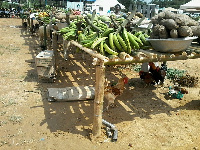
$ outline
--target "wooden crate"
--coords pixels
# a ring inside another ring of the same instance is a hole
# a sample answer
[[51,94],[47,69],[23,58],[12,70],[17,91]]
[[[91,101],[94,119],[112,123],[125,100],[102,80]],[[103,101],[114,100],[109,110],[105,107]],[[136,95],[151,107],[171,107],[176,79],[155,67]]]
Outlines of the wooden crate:
[[45,67],[41,66],[37,66],[37,70],[38,76],[40,76],[50,78],[55,76],[55,67],[53,66]]
[[37,68],[38,66],[42,67],[41,66],[45,67],[54,66],[55,64],[55,59],[54,55],[53,50],[46,50],[41,52],[36,56],[35,61]]

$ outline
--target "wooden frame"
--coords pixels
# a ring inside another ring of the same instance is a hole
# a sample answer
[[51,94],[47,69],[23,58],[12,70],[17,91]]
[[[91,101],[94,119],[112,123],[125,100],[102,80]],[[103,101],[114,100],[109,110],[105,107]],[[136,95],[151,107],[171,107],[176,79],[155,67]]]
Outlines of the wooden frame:
[[160,62],[173,61],[180,60],[193,59],[200,58],[200,52],[197,48],[195,51],[193,47],[193,52],[189,53],[183,52],[181,54],[177,54],[161,53],[150,50],[140,50],[134,55],[136,56],[131,56],[123,52],[118,56],[111,58],[106,57],[97,52],[90,49],[82,46],[82,45],[75,41],[64,41],[62,42],[67,42],[66,46],[64,47],[64,51],[66,51],[69,49],[70,45],[73,45],[79,48],[87,53],[96,59],[93,60],[96,62],[92,63],[95,65],[96,71],[95,95],[94,104],[94,109],[93,128],[92,132],[93,134],[93,138],[99,137],[101,135],[102,119],[103,106],[104,92],[105,72],[105,65],[122,65],[135,63],[154,62]]

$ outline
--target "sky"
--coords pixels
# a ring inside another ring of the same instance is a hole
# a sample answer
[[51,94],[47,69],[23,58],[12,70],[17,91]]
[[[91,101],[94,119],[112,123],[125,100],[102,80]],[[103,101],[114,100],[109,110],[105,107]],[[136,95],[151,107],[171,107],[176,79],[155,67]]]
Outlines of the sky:
[[143,0],[148,3],[152,0]]

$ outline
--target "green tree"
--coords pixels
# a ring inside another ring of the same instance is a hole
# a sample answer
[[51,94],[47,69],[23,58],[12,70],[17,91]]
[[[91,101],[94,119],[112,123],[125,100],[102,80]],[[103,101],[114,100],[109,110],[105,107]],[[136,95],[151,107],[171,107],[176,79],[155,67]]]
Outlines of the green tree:
[[10,4],[6,1],[3,1],[1,7],[4,8],[9,9]]
[[160,8],[166,7],[164,8],[171,7],[176,8],[176,9],[180,8],[180,5],[182,5],[192,0],[152,0],[151,3],[154,4],[159,5]]

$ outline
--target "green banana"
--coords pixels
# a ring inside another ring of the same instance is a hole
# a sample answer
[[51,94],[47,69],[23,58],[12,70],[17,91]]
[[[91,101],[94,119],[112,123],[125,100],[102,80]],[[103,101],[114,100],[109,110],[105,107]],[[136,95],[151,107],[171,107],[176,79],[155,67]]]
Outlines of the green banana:
[[76,31],[78,29],[66,27],[61,29],[57,32],[63,34],[73,31]]
[[104,47],[106,52],[112,55],[118,55],[118,52],[115,51],[109,48],[109,47],[105,42],[103,46]]
[[82,33],[81,32],[78,36],[78,42],[80,42],[84,40],[85,40],[85,35]]
[[140,46],[144,45],[143,44],[142,40],[134,35],[130,33],[128,31],[128,35],[129,33],[131,37],[132,36],[133,39],[138,43],[139,43]]
[[110,33],[114,31],[114,29],[112,28],[108,28],[105,30],[106,31],[102,33],[102,37],[107,37]]
[[104,46],[104,41],[101,41],[100,46],[100,54],[105,55],[104,48],[103,44]]
[[122,34],[124,39],[127,46],[127,53],[130,54],[131,52],[131,47],[129,39],[127,33],[126,28],[123,28]]
[[119,42],[117,38],[117,35],[115,34],[113,34],[113,40],[116,47],[119,51],[123,51],[122,47]]
[[143,34],[142,31],[139,31],[134,34],[137,38],[140,34]]
[[95,36],[96,37],[97,36],[97,32],[94,32],[90,33],[87,37],[86,35],[86,39],[89,39],[94,37]]
[[141,34],[137,37],[140,38],[144,45],[149,45],[149,43],[150,42],[146,41],[146,38],[144,34]]
[[128,37],[130,41],[131,45],[133,49],[139,49],[140,47],[138,43],[136,41],[131,35],[132,34],[128,33]]
[[142,34],[146,37],[144,38],[148,38],[151,37],[147,34]]
[[111,49],[115,51],[116,49],[114,45],[114,41],[113,43],[114,39],[113,38],[113,34],[112,31],[109,35],[109,44],[111,48]]
[[76,26],[75,22],[71,22],[69,26],[71,28],[75,28]]
[[94,35],[89,38],[88,39],[88,35],[85,39],[86,40],[81,41],[82,44],[86,44],[89,43],[89,42],[94,40],[95,38],[96,40],[97,34],[92,34]]
[[72,32],[65,33],[63,36],[63,37],[65,40],[69,40],[70,37],[75,37],[76,36],[76,32],[74,31],[70,31]]
[[109,28],[108,27],[105,23],[100,23],[99,26],[105,29]]
[[97,38],[91,46],[92,50],[93,49],[99,44],[103,41],[106,41],[104,40],[108,38],[107,37],[103,37],[101,38]]
[[123,39],[119,34],[118,32],[117,37],[118,40],[125,52],[127,51],[127,47],[125,41],[124,43]]
[[95,37],[92,41],[91,39],[90,42],[84,44],[83,46],[89,48],[90,48],[92,44],[93,44],[96,39]]
[[66,28],[62,28],[57,32],[63,34],[64,34],[68,32],[69,32],[69,27],[64,27]]

